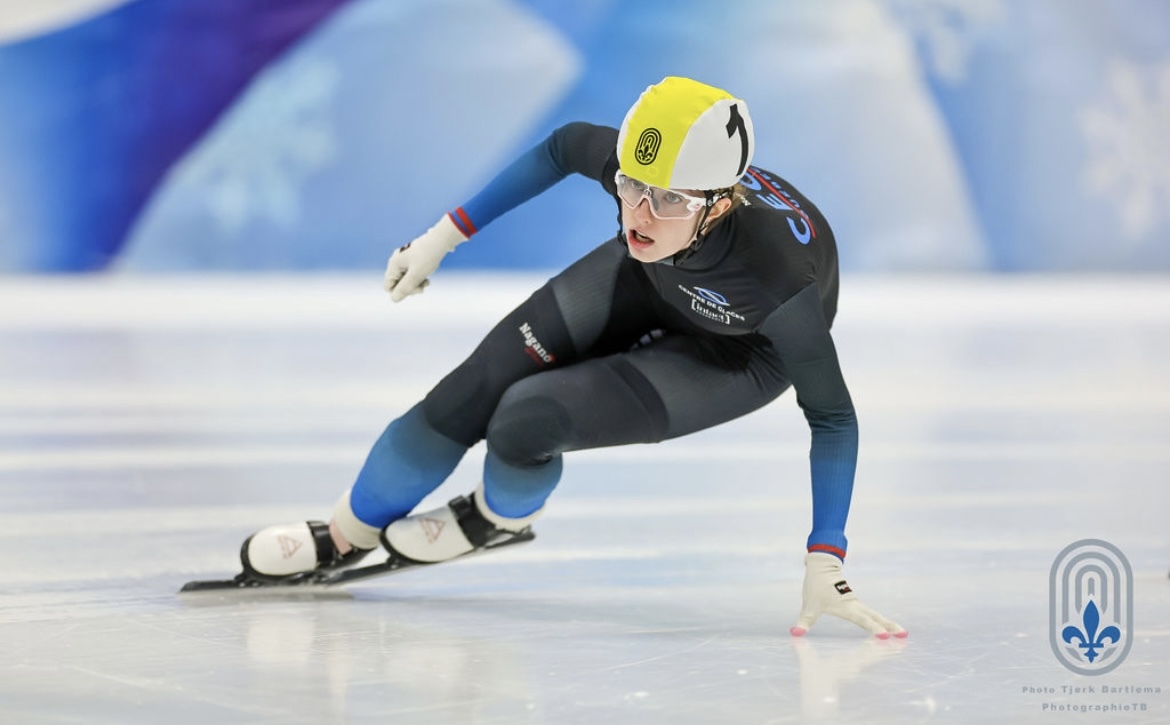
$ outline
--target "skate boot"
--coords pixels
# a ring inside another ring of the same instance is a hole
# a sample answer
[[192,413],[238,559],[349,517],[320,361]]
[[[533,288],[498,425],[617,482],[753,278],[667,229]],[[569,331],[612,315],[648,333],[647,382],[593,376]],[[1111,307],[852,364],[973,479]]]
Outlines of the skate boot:
[[319,521],[269,527],[254,534],[245,541],[241,550],[241,560],[245,579],[269,583],[276,581],[307,579],[326,572],[351,567],[379,545],[380,529],[360,521],[352,511],[351,500],[352,488],[346,490],[335,504],[332,522],[345,540],[354,548],[344,555],[339,553],[332,538],[329,525]]
[[531,523],[544,509],[525,517],[516,519],[503,517],[489,510],[485,504],[482,485],[474,494],[453,499],[445,506],[424,513],[411,515],[390,524],[382,533],[382,544],[391,555],[413,563],[426,564],[442,562],[477,551],[490,549],[531,540],[534,536],[531,530]]
[[[336,586],[455,558],[469,554],[534,540],[531,523],[544,509],[522,518],[504,518],[486,507],[482,486],[470,496],[460,497],[435,510],[402,518],[381,530],[358,519],[352,510],[348,490],[337,503],[331,523],[344,539],[355,548],[343,556],[338,552],[328,524],[318,521],[269,527],[254,534],[245,541],[241,550],[242,573],[231,579],[190,581],[182,587],[181,592],[200,592],[291,587],[310,585]],[[388,553],[387,559],[377,564],[356,566],[361,559],[381,544]]]
[[361,560],[370,550],[355,548],[343,555],[338,552],[331,535],[328,524],[318,521],[310,521],[295,524],[271,526],[251,535],[244,543],[241,549],[241,562],[246,576],[262,581],[280,580],[295,576],[333,570],[350,566]]

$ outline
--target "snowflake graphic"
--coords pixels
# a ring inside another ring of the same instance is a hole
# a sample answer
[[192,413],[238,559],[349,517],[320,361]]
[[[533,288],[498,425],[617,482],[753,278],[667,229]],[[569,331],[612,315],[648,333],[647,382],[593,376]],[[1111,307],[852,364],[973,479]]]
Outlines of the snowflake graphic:
[[1106,198],[1116,206],[1124,236],[1131,241],[1143,238],[1162,222],[1170,220],[1170,59],[1145,66],[1119,59],[1111,61],[1107,74],[1108,97],[1082,110],[1080,119],[1090,158],[1082,179],[1087,189],[1094,195]]
[[337,153],[337,144],[330,115],[340,76],[335,66],[322,60],[305,58],[275,67],[261,76],[245,100],[232,111],[208,141],[200,160],[192,171],[192,177],[206,192],[206,204],[222,231],[229,234],[237,233],[252,220],[264,220],[288,228],[301,218],[301,187],[310,176],[333,161]]
[[966,80],[968,59],[975,41],[984,30],[1003,21],[1007,15],[1003,0],[885,0],[887,6],[894,15],[900,18],[910,34],[920,40],[924,47],[926,70],[944,83],[956,85]]

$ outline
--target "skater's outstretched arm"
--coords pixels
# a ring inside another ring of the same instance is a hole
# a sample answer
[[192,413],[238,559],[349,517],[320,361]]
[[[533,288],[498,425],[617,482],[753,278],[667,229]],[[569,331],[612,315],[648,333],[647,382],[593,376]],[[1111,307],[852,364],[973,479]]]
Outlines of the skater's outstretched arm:
[[426,232],[394,252],[388,261],[384,286],[395,303],[423,291],[444,257],[496,218],[545,191],[570,174],[578,173],[598,181],[612,194],[616,192],[612,178],[617,164],[613,161],[617,129],[577,122],[562,126],[503,170],[480,192],[463,206],[445,214]]
[[823,613],[839,616],[869,631],[879,638],[906,637],[906,630],[860,602],[846,582],[842,571],[847,545],[845,526],[849,510],[857,460],[858,434],[856,414],[842,374],[828,324],[823,313],[817,286],[813,284],[796,294],[770,316],[761,328],[780,355],[811,429],[810,469],[812,482],[813,526],[807,541],[806,571],[802,592],[801,613],[791,633],[797,636],[805,634]]

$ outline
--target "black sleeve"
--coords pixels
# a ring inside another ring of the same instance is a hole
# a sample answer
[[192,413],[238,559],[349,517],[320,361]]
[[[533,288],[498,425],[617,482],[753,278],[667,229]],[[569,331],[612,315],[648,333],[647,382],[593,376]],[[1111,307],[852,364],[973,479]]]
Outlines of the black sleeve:
[[815,282],[793,296],[766,318],[759,331],[768,338],[782,359],[785,371],[797,394],[797,400],[810,426],[812,437],[810,456],[813,498],[813,529],[807,545],[841,551],[842,557],[846,545],[844,529],[850,503],[858,452],[858,430],[856,414],[839,363],[834,344]]
[[562,126],[551,135],[549,142],[549,151],[553,161],[564,175],[576,173],[607,184],[612,194],[613,176],[617,169],[616,151],[617,129],[580,122],[574,122]]
[[519,157],[495,177],[475,196],[453,212],[453,219],[463,220],[467,234],[481,229],[503,214],[545,191],[570,174],[576,173],[599,181],[611,195],[616,193],[613,177],[617,168],[616,155],[617,129],[578,122],[561,126],[542,142]]

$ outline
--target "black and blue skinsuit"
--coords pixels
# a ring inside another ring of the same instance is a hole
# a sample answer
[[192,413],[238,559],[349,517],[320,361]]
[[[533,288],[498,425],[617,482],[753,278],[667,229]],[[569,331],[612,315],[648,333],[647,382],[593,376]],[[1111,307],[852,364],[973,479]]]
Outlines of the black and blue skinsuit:
[[[391,423],[372,449],[350,495],[357,518],[379,529],[405,515],[447,478],[469,448],[485,438],[484,490],[488,507],[503,517],[521,518],[539,509],[560,480],[564,452],[634,443],[654,443],[718,425],[764,406],[792,385],[810,426],[813,524],[807,548],[845,557],[845,532],[858,451],[857,421],[830,332],[838,294],[838,259],[833,233],[818,209],[786,181],[762,168],[750,167],[740,183],[747,189],[746,202],[730,212],[694,247],[664,262],[643,263],[629,256],[622,235],[606,241],[546,283],[496,325],[463,363],[442,379],[419,404]],[[574,172],[595,180],[616,200],[617,129],[575,122],[562,127],[499,174],[484,190],[449,216],[468,235]]]

